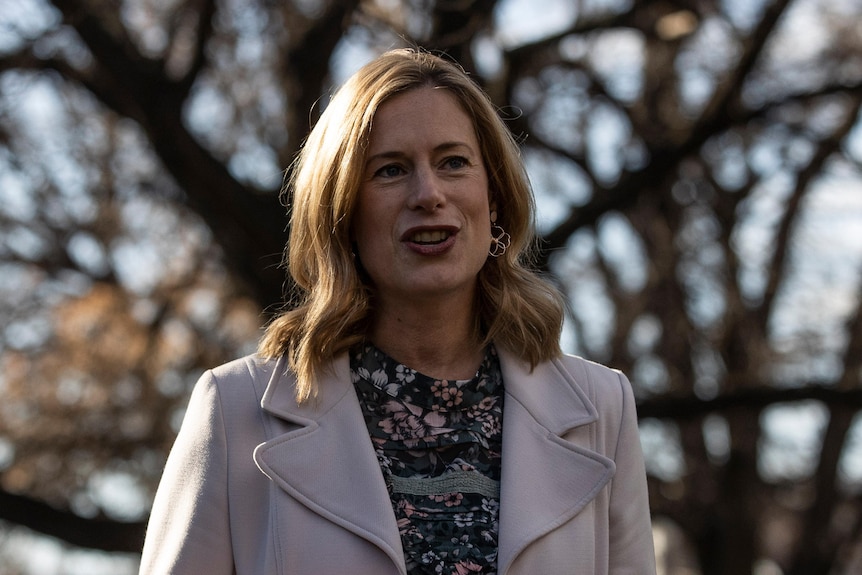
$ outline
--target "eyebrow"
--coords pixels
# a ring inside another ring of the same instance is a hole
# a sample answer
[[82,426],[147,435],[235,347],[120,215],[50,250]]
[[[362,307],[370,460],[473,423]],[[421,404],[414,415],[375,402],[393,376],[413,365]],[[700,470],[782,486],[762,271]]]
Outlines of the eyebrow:
[[[463,148],[475,153],[475,151],[468,143],[459,141],[452,141],[450,142],[444,142],[434,147],[432,152],[438,153],[460,148]],[[393,159],[402,157],[405,155],[402,151],[393,150],[391,151],[386,151],[371,155],[366,158],[366,165],[377,160]]]

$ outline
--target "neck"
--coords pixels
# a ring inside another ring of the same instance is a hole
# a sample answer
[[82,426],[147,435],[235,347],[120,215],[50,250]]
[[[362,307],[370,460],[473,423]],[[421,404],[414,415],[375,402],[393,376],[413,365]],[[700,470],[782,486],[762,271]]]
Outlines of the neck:
[[379,348],[397,361],[428,376],[443,379],[466,379],[474,376],[481,362],[483,355],[481,335],[477,332],[472,305],[465,309],[454,306],[437,305],[421,307],[413,306],[409,307],[399,306],[395,309],[382,306],[378,309],[370,335],[371,341]]

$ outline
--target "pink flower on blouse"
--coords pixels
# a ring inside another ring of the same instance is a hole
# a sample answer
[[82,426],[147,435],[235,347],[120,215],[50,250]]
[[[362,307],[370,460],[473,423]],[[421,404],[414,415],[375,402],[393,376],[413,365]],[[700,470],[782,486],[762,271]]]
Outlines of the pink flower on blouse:
[[472,561],[468,560],[464,562],[459,562],[458,564],[454,565],[455,571],[458,575],[468,575],[471,573],[479,573],[482,571],[482,567]]
[[446,423],[445,417],[435,412],[424,413],[423,408],[409,404],[405,404],[395,401],[388,401],[385,406],[387,415],[379,421],[379,426],[389,435],[391,440],[404,442],[406,446],[416,446],[418,441],[441,431],[441,427]]
[[444,502],[445,507],[451,507],[455,506],[460,505],[463,499],[463,493],[453,492],[451,493],[447,493],[431,495],[429,496],[433,501],[438,502]]
[[450,385],[448,381],[444,380],[437,380],[432,384],[431,391],[434,396],[442,400],[445,407],[449,408],[454,407],[462,403],[463,399],[463,392],[454,385]]
[[[416,509],[414,505],[407,500],[402,498],[397,501],[397,508],[403,512],[405,518],[409,518],[416,513]],[[400,520],[399,525],[400,527]]]

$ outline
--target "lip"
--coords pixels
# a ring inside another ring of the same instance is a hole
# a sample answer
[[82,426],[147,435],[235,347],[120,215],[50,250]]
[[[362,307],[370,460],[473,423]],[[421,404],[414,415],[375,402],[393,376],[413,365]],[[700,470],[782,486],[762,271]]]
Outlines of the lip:
[[[410,228],[401,235],[400,240],[403,243],[413,252],[423,255],[438,255],[447,252],[454,244],[459,230],[456,226],[418,226]],[[442,235],[446,236],[442,241],[431,243],[421,243],[412,239],[419,235],[423,235],[429,238],[434,238]]]

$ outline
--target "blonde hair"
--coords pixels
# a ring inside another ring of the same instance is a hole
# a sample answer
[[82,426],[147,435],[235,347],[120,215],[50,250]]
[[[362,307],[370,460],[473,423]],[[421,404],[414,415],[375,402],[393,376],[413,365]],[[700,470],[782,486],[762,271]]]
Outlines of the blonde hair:
[[350,233],[372,121],[378,108],[394,95],[426,85],[450,90],[473,120],[489,180],[490,200],[496,205],[497,221],[511,236],[511,245],[503,256],[487,260],[478,277],[476,322],[486,343],[493,340],[532,364],[560,355],[559,339],[563,316],[563,301],[555,288],[529,268],[535,247],[535,204],[518,146],[488,97],[457,64],[420,50],[402,49],[386,52],[353,75],[336,93],[308,137],[289,174],[284,191],[292,194],[290,232],[285,261],[297,288],[292,307],[271,321],[258,347],[264,357],[286,356],[297,378],[296,398],[300,403],[317,394],[316,379],[332,358],[363,340],[372,318],[373,289],[357,269],[352,252]]

